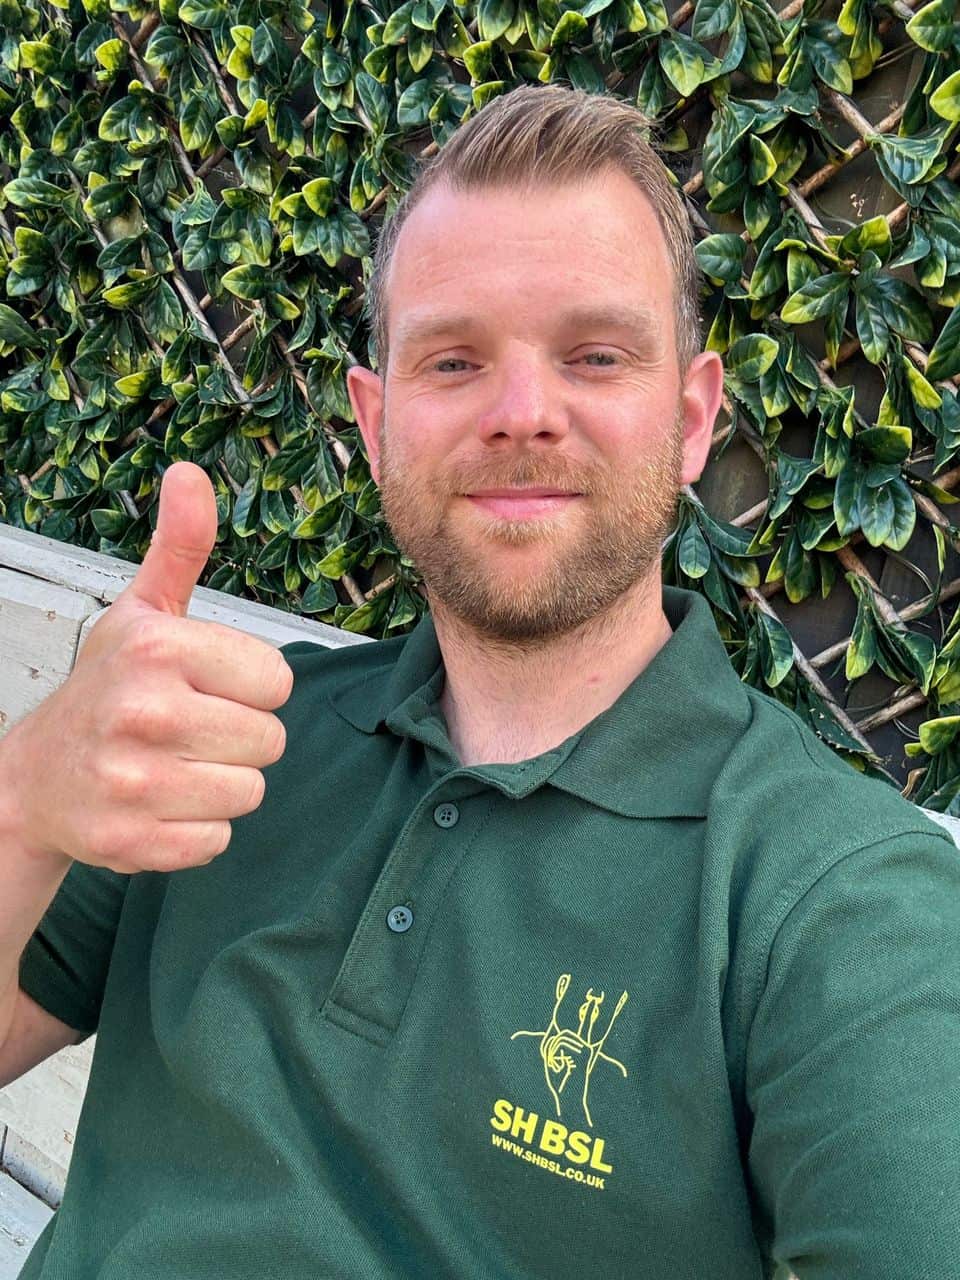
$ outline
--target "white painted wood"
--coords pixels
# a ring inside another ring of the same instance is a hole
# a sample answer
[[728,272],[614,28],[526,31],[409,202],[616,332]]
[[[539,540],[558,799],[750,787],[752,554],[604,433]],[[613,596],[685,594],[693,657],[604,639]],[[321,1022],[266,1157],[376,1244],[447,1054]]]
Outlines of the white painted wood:
[[95,1036],[78,1045],[70,1046],[52,1056],[0,1091],[0,1120],[8,1126],[8,1136],[4,1151],[4,1165],[13,1175],[50,1204],[58,1203],[63,1190],[92,1059]]
[[66,1170],[62,1164],[44,1154],[26,1139],[8,1129],[2,1166],[4,1172],[50,1208],[57,1209],[62,1201],[66,1178]]
[[53,692],[72,670],[82,622],[101,605],[95,598],[0,567],[0,733],[4,732]]
[[943,827],[950,835],[956,844],[960,847],[960,819],[931,811],[927,809],[921,810],[931,819]]
[[34,1243],[52,1214],[52,1210],[22,1187],[12,1178],[0,1171],[0,1280],[16,1280]]
[[[136,565],[8,526],[0,526],[0,566],[92,596],[102,604],[111,604],[138,571]],[[187,616],[220,622],[258,636],[278,646],[298,640],[310,640],[330,648],[371,641],[369,637],[356,635],[267,606],[203,587],[196,587]]]

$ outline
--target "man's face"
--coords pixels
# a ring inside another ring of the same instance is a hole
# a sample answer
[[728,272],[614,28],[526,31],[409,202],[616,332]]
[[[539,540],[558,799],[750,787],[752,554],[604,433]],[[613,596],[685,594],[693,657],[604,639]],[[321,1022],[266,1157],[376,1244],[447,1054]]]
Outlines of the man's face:
[[675,351],[671,265],[653,208],[626,175],[612,171],[585,187],[561,185],[530,193],[492,189],[462,193],[438,186],[414,209],[400,233],[388,279],[389,363],[382,381],[367,370],[351,370],[350,391],[388,522],[399,545],[423,574],[431,599],[488,637],[518,643],[566,633],[603,612],[629,588],[658,574],[660,544],[669,530],[680,484],[700,471],[717,403],[704,432],[701,403],[688,432]]

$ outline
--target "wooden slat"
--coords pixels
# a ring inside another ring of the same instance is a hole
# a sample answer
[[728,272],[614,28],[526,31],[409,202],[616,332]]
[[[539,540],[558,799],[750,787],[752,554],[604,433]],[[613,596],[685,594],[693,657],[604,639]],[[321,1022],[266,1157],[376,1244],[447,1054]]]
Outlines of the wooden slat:
[[16,1280],[33,1244],[52,1214],[52,1210],[18,1184],[14,1179],[0,1171],[0,1280]]
[[[93,597],[101,604],[111,604],[137,572],[137,565],[8,526],[0,526],[0,566],[53,584],[57,584]],[[310,640],[328,647],[336,648],[355,643],[370,643],[370,637],[350,634],[334,627],[205,587],[196,587],[187,616],[220,622],[268,640],[278,646],[298,640]]]
[[91,596],[0,567],[0,734],[25,715],[54,691],[72,670],[82,624],[87,617],[100,608],[100,602]]
[[80,1045],[69,1046],[40,1064],[0,1091],[0,1121],[9,1127],[4,1153],[4,1168],[53,1207],[61,1200],[92,1059],[95,1036]]

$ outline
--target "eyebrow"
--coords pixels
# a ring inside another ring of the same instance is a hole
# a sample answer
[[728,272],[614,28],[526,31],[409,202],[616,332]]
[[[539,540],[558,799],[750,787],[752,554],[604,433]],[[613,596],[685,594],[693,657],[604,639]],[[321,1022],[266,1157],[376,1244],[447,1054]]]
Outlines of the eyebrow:
[[[646,306],[592,305],[587,304],[568,309],[557,317],[557,329],[612,328],[627,331],[639,339],[646,340],[656,336],[663,328],[662,322]],[[455,312],[447,313],[413,313],[398,321],[397,345],[415,345],[454,333],[471,333],[483,328],[482,323],[475,314]]]

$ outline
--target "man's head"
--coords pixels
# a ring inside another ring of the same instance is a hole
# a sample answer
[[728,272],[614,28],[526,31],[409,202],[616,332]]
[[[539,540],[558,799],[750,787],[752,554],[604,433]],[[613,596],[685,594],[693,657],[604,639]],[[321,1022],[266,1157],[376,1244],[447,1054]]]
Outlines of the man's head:
[[[380,374],[356,367],[348,375],[350,395],[394,536],[422,572],[434,607],[447,609],[489,637],[519,644],[570,631],[606,610],[631,587],[654,582],[680,485],[700,475],[720,397],[722,366],[715,353],[699,353],[698,276],[686,211],[663,166],[642,137],[645,117],[617,100],[551,86],[519,89],[498,99],[458,131],[412,188],[380,238],[368,303],[377,338]],[[559,491],[554,500],[517,501],[517,488]],[[498,499],[489,489],[514,491]]]

